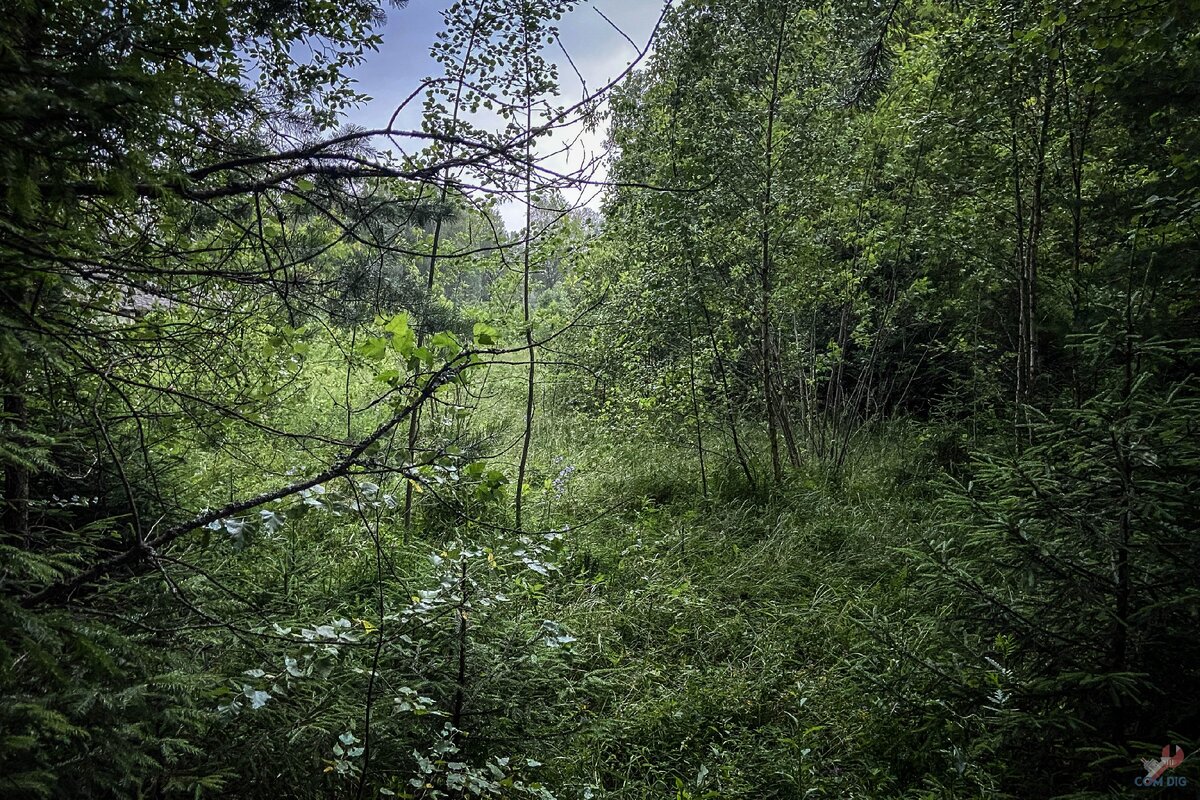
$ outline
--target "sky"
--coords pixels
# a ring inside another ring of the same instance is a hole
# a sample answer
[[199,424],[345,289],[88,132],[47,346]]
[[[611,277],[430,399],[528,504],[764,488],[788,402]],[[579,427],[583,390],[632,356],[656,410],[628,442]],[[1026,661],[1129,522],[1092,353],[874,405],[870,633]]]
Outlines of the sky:
[[[349,122],[368,128],[385,128],[397,106],[414,91],[422,79],[441,73],[428,51],[442,23],[440,12],[450,4],[450,0],[411,0],[405,8],[390,8],[386,25],[379,32],[384,40],[380,48],[350,74],[358,83],[357,89],[373,99],[349,114]],[[664,6],[660,0],[593,0],[581,3],[559,22],[560,38],[591,92],[621,73],[637,55],[637,50],[599,14],[597,9],[641,47],[649,38]],[[558,65],[562,106],[576,102],[584,95],[578,77],[557,47],[549,47],[545,54]],[[572,153],[556,157],[547,166],[562,171],[600,153],[606,132],[585,133]],[[397,120],[398,129],[419,128],[421,104],[418,97]],[[523,211],[515,204],[502,205],[500,212],[509,230],[523,228]],[[598,206],[598,190],[593,188],[567,200]]]

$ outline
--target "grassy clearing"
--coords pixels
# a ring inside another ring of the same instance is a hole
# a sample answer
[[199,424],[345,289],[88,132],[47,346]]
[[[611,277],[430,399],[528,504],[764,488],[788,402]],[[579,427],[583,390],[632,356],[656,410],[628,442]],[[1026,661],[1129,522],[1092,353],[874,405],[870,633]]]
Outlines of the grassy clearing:
[[[768,498],[749,496],[733,482],[719,482],[709,500],[700,494],[696,465],[687,455],[662,445],[588,432],[578,419],[542,423],[541,452],[573,452],[573,472],[561,498],[553,488],[542,494],[554,517],[572,526],[561,581],[548,595],[546,612],[577,636],[575,669],[581,699],[579,725],[557,760],[563,785],[588,786],[610,798],[713,797],[884,797],[913,782],[911,773],[944,767],[937,752],[912,752],[913,739],[928,735],[912,726],[923,710],[903,684],[930,678],[896,655],[893,637],[912,600],[908,567],[894,549],[915,542],[933,521],[926,480],[913,480],[922,452],[917,431],[898,425],[876,436],[841,481],[835,484],[816,470],[796,476]],[[557,461],[538,465],[546,475],[567,465]],[[907,649],[919,652],[924,643],[914,638]]]

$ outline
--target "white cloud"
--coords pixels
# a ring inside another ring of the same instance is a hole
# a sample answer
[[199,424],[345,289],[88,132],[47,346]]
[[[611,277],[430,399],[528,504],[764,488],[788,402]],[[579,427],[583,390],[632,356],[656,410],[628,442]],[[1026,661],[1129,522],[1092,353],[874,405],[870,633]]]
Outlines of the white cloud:
[[[585,96],[576,69],[582,77],[589,92],[595,92],[616,77],[637,57],[637,48],[612,26],[619,27],[639,48],[645,45],[664,7],[658,0],[597,0],[581,3],[560,21],[560,38],[575,67],[555,45],[545,52],[558,66],[562,105],[573,105]],[[399,104],[418,86],[422,78],[439,71],[427,52],[441,23],[440,11],[450,4],[448,0],[414,1],[407,8],[391,12],[380,51],[371,55],[366,63],[354,73],[360,89],[375,100],[352,113],[349,120],[365,127],[384,127]],[[574,141],[569,152],[548,157],[546,167],[567,174],[601,154],[608,133],[604,130],[586,131],[578,128],[561,130],[552,140],[547,140],[540,149],[544,155],[562,148],[565,142]],[[510,231],[524,226],[521,205],[507,202],[500,211]],[[415,99],[396,121],[401,127],[417,127],[420,123],[420,98]],[[586,188],[567,197],[570,202],[583,202],[593,207],[599,205],[599,187]],[[603,180],[605,176],[602,165],[594,179]]]

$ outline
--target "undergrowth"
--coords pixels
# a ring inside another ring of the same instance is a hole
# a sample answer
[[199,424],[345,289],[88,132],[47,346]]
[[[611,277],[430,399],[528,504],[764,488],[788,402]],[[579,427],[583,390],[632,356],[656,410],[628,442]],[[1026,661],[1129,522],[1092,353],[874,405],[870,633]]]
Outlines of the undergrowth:
[[[945,707],[931,709],[920,688],[944,680],[924,658],[939,646],[914,618],[930,601],[915,590],[908,561],[899,553],[937,522],[929,501],[940,473],[917,428],[897,424],[875,433],[838,481],[816,464],[766,496],[752,491],[731,472],[710,482],[710,496],[703,496],[693,456],[663,445],[593,433],[576,421],[552,422],[539,431],[545,453],[572,453],[572,464],[550,455],[542,469],[569,469],[570,482],[547,488],[542,497],[570,530],[561,583],[550,593],[546,612],[574,632],[582,721],[557,759],[561,785],[579,787],[581,797],[644,798],[678,797],[751,798],[938,796],[957,787],[964,795],[987,796],[986,781],[976,781]],[[929,786],[915,794],[900,787]]]

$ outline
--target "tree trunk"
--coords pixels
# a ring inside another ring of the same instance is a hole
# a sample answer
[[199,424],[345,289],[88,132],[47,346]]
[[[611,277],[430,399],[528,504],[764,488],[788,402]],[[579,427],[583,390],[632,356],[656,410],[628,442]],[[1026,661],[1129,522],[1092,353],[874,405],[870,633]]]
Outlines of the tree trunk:
[[705,319],[705,324],[710,342],[712,348],[723,395],[726,401],[726,414],[732,442],[739,465],[752,491],[757,493],[757,485],[738,432],[737,417],[732,408],[732,396],[724,358],[716,339],[712,318],[702,289],[698,289],[700,307]]
[[[528,365],[525,409],[524,432],[519,464],[515,497],[515,527],[521,530],[525,480],[530,450],[535,409],[534,405],[536,364],[530,308],[530,283],[532,204],[532,145],[527,137],[525,153],[525,224],[522,271],[522,304],[526,346],[528,354]],[[525,52],[526,84],[526,119],[525,136],[529,136],[532,129],[533,88],[530,81],[531,66],[529,62],[529,49],[531,45],[526,32]]]
[[[439,199],[426,283],[426,303],[432,297],[443,224],[443,212],[449,190],[448,175],[443,177],[439,193]],[[466,73],[477,39],[479,14],[482,10],[482,4],[477,11],[464,55],[462,68],[457,83],[451,118],[450,135],[456,134]],[[420,412],[418,407],[411,416],[407,441],[408,463],[412,464],[415,460],[417,443],[419,438]],[[411,531],[414,486],[412,481],[406,481],[403,516],[404,522],[404,537],[406,543]],[[420,325],[417,332],[418,347],[424,344],[425,326]],[[453,157],[455,143],[449,142],[447,152],[448,160]]]
[[771,307],[773,260],[771,246],[771,227],[773,208],[774,146],[774,133],[779,100],[779,89],[786,24],[786,19],[781,19],[775,49],[771,78],[771,94],[768,104],[765,137],[764,168],[765,177],[761,217],[760,243],[761,248],[760,281],[760,350],[762,389],[765,405],[773,478],[777,484],[783,479],[779,445],[779,406],[776,395],[773,371]]
[[708,497],[708,486],[702,426],[696,384],[695,351],[693,326],[689,315],[688,322],[689,377],[691,404],[695,429],[696,445],[699,464],[703,496]]

